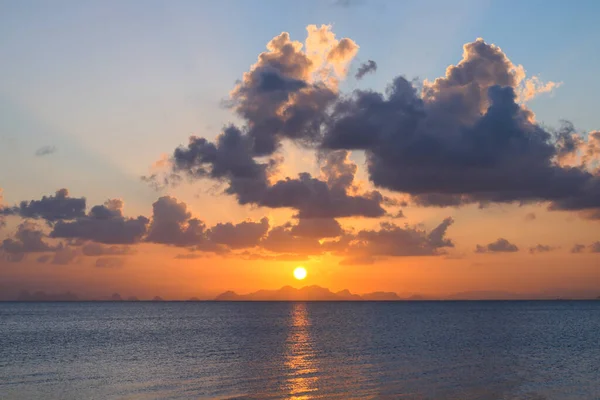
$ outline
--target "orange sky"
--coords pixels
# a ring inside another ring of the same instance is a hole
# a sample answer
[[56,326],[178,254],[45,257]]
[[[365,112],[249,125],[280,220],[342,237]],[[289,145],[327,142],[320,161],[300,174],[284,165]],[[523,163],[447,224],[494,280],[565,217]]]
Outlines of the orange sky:
[[[356,293],[385,291],[442,298],[455,293],[475,291],[523,293],[542,297],[564,295],[584,297],[600,293],[600,241],[598,218],[600,133],[572,131],[566,137],[541,139],[540,148],[555,152],[537,164],[527,164],[543,151],[534,150],[513,162],[525,165],[516,169],[502,157],[520,157],[522,153],[489,153],[501,160],[490,167],[479,153],[451,165],[444,165],[454,154],[431,155],[439,149],[432,145],[416,160],[418,168],[400,164],[412,154],[388,158],[386,151],[396,145],[393,141],[362,147],[325,147],[304,131],[282,125],[277,133],[267,133],[274,118],[292,124],[288,114],[301,107],[298,118],[343,106],[342,84],[358,66],[359,47],[353,40],[337,38],[328,26],[309,26],[305,47],[286,34],[275,37],[231,93],[231,119],[244,128],[230,132],[226,126],[206,142],[193,138],[188,146],[185,132],[166,132],[182,144],[181,154],[168,147],[153,166],[145,166],[147,180],[135,179],[131,190],[144,193],[131,201],[106,182],[76,178],[78,191],[57,193],[26,184],[5,186],[0,205],[5,225],[1,230],[0,289],[3,299],[13,298],[21,290],[72,291],[84,298],[99,298],[117,292],[124,297],[183,299],[194,297],[209,299],[228,289],[241,293],[284,286],[320,285],[335,291],[347,288]],[[448,128],[440,137],[441,148],[451,142],[449,137],[483,125],[481,136],[505,122],[501,120],[491,129],[480,123],[493,109],[492,89],[498,87],[509,88],[519,109],[514,112],[527,137],[541,129],[526,101],[559,90],[561,83],[526,77],[524,67],[512,63],[500,49],[479,39],[463,47],[463,60],[448,68],[444,77],[423,83],[423,91],[415,97],[424,102],[428,115],[439,116],[443,127],[460,124],[455,132]],[[534,167],[560,175],[570,173],[587,183],[565,194],[553,192],[567,180],[549,180],[544,189],[526,189],[518,184]],[[356,107],[354,116],[327,114],[319,129],[334,135],[333,125],[345,117],[352,118],[341,135],[347,135],[362,119],[371,124],[381,110]],[[473,97],[475,105],[461,116],[443,114],[440,104],[452,96]],[[452,175],[455,167],[475,182],[482,170],[488,175],[484,183],[439,182],[437,188],[431,177]],[[306,185],[319,196],[297,201],[306,192],[283,196],[284,185]],[[460,197],[460,204],[426,204],[423,195],[442,194]],[[49,210],[85,197],[87,201],[80,214]],[[307,228],[309,232],[300,235],[300,223],[327,224],[338,232],[327,236],[321,228]],[[482,68],[469,83],[456,83],[457,76],[471,69]],[[435,137],[438,122],[432,118],[423,122],[425,136]],[[295,281],[291,272],[298,265],[306,267],[309,276],[302,282]],[[285,102],[269,94],[271,84],[286,92]],[[562,140],[572,140],[574,149],[561,153]],[[273,142],[273,149],[259,149],[259,139]],[[393,114],[383,117],[383,125],[400,116]],[[269,227],[261,231],[260,220],[267,217]],[[156,192],[148,191],[149,182],[160,186]],[[230,225],[219,237],[219,223]],[[489,179],[498,179],[493,189],[488,186]],[[225,138],[242,143],[236,148]],[[493,67],[504,71],[494,77]],[[272,77],[273,68],[285,65]],[[218,151],[226,156],[209,158]],[[480,162],[484,167],[463,166]],[[105,187],[105,197],[96,194]],[[375,169],[383,165],[385,174]],[[332,208],[324,204],[332,198]],[[63,187],[70,187],[67,176]],[[202,129],[194,135],[204,137]]]

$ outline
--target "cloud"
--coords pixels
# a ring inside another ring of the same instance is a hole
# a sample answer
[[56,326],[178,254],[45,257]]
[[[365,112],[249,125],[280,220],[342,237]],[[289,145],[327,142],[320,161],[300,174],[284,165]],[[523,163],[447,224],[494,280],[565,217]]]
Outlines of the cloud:
[[256,260],[277,261],[287,262],[294,261],[305,261],[309,259],[308,255],[297,254],[279,254],[275,255],[252,252],[245,252],[237,255],[243,259],[252,261]]
[[562,82],[542,82],[537,75],[523,81],[519,91],[518,92],[518,96],[520,101],[525,102],[530,100],[540,94],[547,93],[551,92],[562,85]]
[[50,234],[52,238],[79,239],[92,241],[107,244],[131,244],[139,242],[145,234],[149,220],[145,217],[130,218],[123,216],[123,202],[118,199],[107,200],[103,205],[97,205],[93,207],[87,215],[81,216],[72,221],[64,221],[60,220],[56,222]]
[[82,246],[81,250],[83,255],[88,256],[101,256],[105,255],[108,256],[125,255],[129,255],[134,253],[133,249],[127,246],[106,246],[99,243],[91,242]]
[[57,191],[54,196],[43,196],[41,200],[22,201],[16,210],[21,217],[28,218],[41,218],[51,222],[62,220],[71,220],[85,215],[86,201],[85,197],[79,198],[75,198],[69,197],[69,191],[64,188]]
[[287,138],[306,143],[312,142],[320,135],[320,126],[326,116],[326,109],[337,97],[337,81],[344,77],[349,63],[358,50],[358,46],[350,39],[337,40],[329,25],[320,26],[308,25],[305,45],[291,40],[288,33],[284,32],[272,39],[267,45],[267,51],[260,54],[257,61],[243,77],[231,94],[231,105],[238,115],[244,119],[247,125],[247,135],[251,142],[253,155],[270,155],[279,147],[281,138]]
[[531,213],[527,213],[524,217],[524,220],[527,221],[532,221],[537,219],[536,214],[532,212],[529,212]]
[[571,252],[572,253],[585,253],[587,248],[587,252],[594,253],[600,253],[600,241],[596,241],[588,246],[581,244],[576,244],[572,247]]
[[519,250],[517,246],[511,243],[507,240],[503,238],[499,238],[493,242],[486,245],[476,245],[475,253],[485,253],[506,252],[516,252]]
[[17,212],[15,208],[7,207],[4,205],[3,190],[4,189],[0,188],[0,229],[5,227],[6,225],[5,216],[12,215],[13,215]]
[[212,227],[207,233],[207,237],[211,242],[227,246],[232,249],[252,247],[258,245],[261,239],[267,232],[269,228],[269,220],[265,217],[258,222],[246,221],[237,224],[227,223],[219,223]]
[[48,244],[45,240],[46,236],[36,223],[25,221],[18,226],[13,238],[4,239],[0,245],[0,250],[4,251],[7,261],[20,262],[27,253],[46,252],[53,251],[61,248],[60,246]]
[[99,268],[119,268],[123,266],[125,262],[126,261],[122,258],[116,257],[101,257],[103,258],[98,258],[95,263],[95,266]]
[[35,155],[39,157],[49,155],[55,153],[57,150],[58,149],[54,146],[46,145],[41,147],[36,150]]
[[173,258],[178,259],[182,259],[187,260],[196,259],[205,258],[208,256],[207,255],[202,253],[190,252],[191,253],[178,254]]
[[[253,204],[270,208],[289,208],[296,209],[301,217],[310,218],[330,218],[354,216],[377,217],[384,215],[385,211],[382,206],[384,198],[378,191],[353,194],[348,190],[354,176],[348,172],[357,170],[347,160],[347,152],[336,152],[334,157],[327,157],[322,171],[328,181],[323,181],[305,173],[299,174],[297,178],[287,178],[278,180],[271,184],[268,177],[275,166],[273,159],[265,163],[257,162],[251,154],[250,139],[237,128],[230,125],[218,136],[215,145],[202,138],[192,137],[187,147],[180,147],[173,152],[174,172],[182,172],[193,178],[209,178],[229,182],[225,193],[235,195],[240,204]],[[344,174],[339,176],[330,176],[333,171]]]
[[380,224],[380,230],[361,230],[352,238],[350,243],[346,247],[345,253],[349,253],[350,257],[358,257],[393,256],[397,257],[408,256],[432,256],[444,254],[443,248],[448,247],[454,247],[454,243],[445,237],[446,232],[448,228],[454,221],[450,217],[445,219],[435,228],[428,233],[425,230],[407,225],[403,228],[397,225],[385,222]]
[[341,235],[343,231],[339,223],[334,218],[300,218],[297,224],[292,227],[290,233],[295,236],[301,237],[314,238],[318,239],[336,237]]
[[51,261],[52,264],[63,265],[67,265],[76,260],[79,255],[79,251],[66,246],[62,246],[56,250],[53,255]]
[[356,74],[355,73],[355,78],[358,80],[362,79],[366,74],[370,73],[374,73],[377,69],[377,64],[376,62],[372,60],[368,60],[368,61],[360,65]]
[[293,234],[291,224],[287,224],[285,225],[275,227],[269,231],[266,237],[261,242],[261,246],[265,249],[277,253],[302,254],[320,254],[323,250],[318,240],[312,237],[308,237],[296,236]]
[[539,244],[537,245],[529,248],[529,252],[532,254],[549,252],[554,250],[557,248],[552,246]]
[[154,243],[158,243],[179,246],[190,246],[199,245],[205,238],[205,224],[197,218],[192,218],[191,213],[187,211],[187,205],[183,202],[179,202],[176,198],[168,196],[162,196],[153,205],[153,211],[152,218],[145,241]]
[[446,75],[432,82],[424,81],[422,93],[418,93],[416,86],[401,76],[396,78],[387,90],[386,95],[372,91],[355,91],[351,97],[341,99],[336,103],[325,127],[322,148],[330,149],[366,150],[369,178],[376,186],[412,195],[413,202],[422,206],[458,206],[471,203],[549,202],[552,210],[592,210],[600,219],[600,177],[583,168],[562,167],[557,161],[559,135],[544,129],[533,121],[533,112],[517,102],[517,91],[524,79],[522,69],[514,65],[498,47],[479,39],[464,46],[463,59],[455,66],[448,67]]

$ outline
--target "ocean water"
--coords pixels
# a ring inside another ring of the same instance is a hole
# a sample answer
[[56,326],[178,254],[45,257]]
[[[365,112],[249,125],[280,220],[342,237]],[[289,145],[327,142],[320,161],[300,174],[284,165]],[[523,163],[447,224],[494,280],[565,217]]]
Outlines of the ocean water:
[[576,399],[589,400],[600,399],[600,301],[486,302],[216,303],[0,303],[0,399],[339,399]]

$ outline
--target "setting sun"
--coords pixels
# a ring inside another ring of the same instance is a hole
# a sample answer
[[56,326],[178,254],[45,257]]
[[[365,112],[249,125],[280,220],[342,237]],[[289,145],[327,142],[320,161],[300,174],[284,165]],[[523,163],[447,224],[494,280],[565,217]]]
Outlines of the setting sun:
[[307,275],[307,272],[305,268],[300,266],[300,267],[295,268],[293,274],[296,279],[301,280],[305,279]]

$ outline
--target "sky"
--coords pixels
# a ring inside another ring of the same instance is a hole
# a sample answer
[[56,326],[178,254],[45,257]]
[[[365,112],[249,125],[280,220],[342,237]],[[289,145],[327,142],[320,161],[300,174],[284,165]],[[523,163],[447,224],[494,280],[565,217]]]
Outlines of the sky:
[[[11,299],[22,290],[53,292],[73,291],[83,298],[97,298],[117,292],[124,297],[183,299],[194,297],[208,299],[228,289],[241,293],[284,286],[314,285],[359,293],[386,291],[442,298],[459,292],[520,293],[542,297],[600,295],[600,118],[596,109],[600,84],[595,66],[600,62],[600,28],[594,18],[600,7],[596,1],[580,1],[572,5],[557,1],[392,1],[344,0],[295,2],[195,1],[63,1],[0,1],[0,242],[0,299]],[[300,264],[309,271],[306,280],[295,281],[291,271]]]

